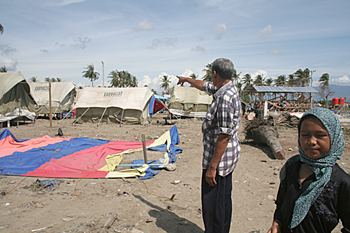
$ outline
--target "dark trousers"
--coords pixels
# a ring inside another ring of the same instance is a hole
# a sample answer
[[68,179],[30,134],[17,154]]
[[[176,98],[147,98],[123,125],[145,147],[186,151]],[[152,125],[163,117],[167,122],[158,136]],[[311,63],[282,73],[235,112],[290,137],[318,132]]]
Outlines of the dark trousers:
[[216,179],[217,185],[213,187],[209,186],[205,179],[206,171],[208,170],[203,170],[202,177],[202,187],[201,191],[202,195],[202,212],[205,229],[205,233],[229,233],[230,229],[232,213],[232,201],[231,197],[232,191],[232,173],[224,177],[216,175]]

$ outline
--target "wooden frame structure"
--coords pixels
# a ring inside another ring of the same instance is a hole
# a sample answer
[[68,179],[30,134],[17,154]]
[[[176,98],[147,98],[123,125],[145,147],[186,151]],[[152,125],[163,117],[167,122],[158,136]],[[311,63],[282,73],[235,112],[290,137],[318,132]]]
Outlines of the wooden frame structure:
[[312,103],[312,93],[316,93],[318,92],[315,88],[311,87],[287,87],[265,86],[251,86],[244,90],[252,95],[250,96],[255,95],[259,100],[259,102],[268,102],[270,110],[289,111],[298,111],[302,109],[305,110],[314,107]]

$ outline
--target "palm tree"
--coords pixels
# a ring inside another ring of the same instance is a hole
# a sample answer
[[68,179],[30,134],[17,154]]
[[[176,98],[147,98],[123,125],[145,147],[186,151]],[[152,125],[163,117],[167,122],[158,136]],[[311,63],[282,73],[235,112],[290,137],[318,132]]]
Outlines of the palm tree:
[[205,69],[201,70],[204,71],[207,73],[203,76],[202,80],[205,81],[211,82],[212,80],[211,74],[212,72],[212,64],[210,63],[211,64],[207,64]]
[[137,87],[138,85],[137,78],[134,76],[132,76],[132,80],[130,84],[130,87]]
[[297,70],[294,74],[295,78],[296,76],[296,81],[299,86],[302,86],[309,85],[310,79],[311,81],[310,71],[307,67],[304,71],[300,69]]
[[263,86],[264,82],[264,79],[262,75],[257,75],[253,83],[254,85],[259,86]]
[[286,78],[286,76],[284,75],[279,75],[275,81],[275,85],[278,86],[283,86],[287,83]]
[[4,30],[4,26],[3,28],[2,24],[0,24],[0,34],[3,34]]
[[197,75],[193,73],[189,76],[193,79],[197,79]]
[[293,74],[289,74],[291,75],[288,75],[287,85],[290,86],[295,86],[296,84],[296,80]]
[[265,83],[266,83],[267,86],[271,86],[273,82],[273,79],[272,78],[268,78]]
[[160,88],[165,89],[163,90],[167,91],[171,82],[169,77],[166,75],[165,74],[161,80],[162,84],[161,82]]
[[232,75],[232,80],[233,80],[235,85],[237,86],[239,77],[241,73],[241,72],[237,74],[236,70],[234,68],[234,71]]
[[245,74],[243,78],[243,84],[245,84],[244,90],[245,89],[250,86],[251,86],[253,81],[250,74]]
[[120,71],[114,70],[116,71],[111,71],[108,77],[112,79],[110,82],[111,83],[111,87],[123,87],[121,88],[128,87],[137,87],[138,85],[137,78],[126,71]]
[[2,66],[4,67],[0,67],[0,72],[2,73],[7,72],[7,70],[6,66]]
[[119,79],[118,72],[116,69],[115,71],[111,71],[109,75],[108,74],[108,78],[109,78],[113,79],[110,81],[111,85],[111,87],[118,87],[119,85]]
[[83,77],[86,78],[90,79],[90,80],[92,83],[92,88],[93,86],[93,81],[98,79],[100,74],[99,73],[94,71],[94,66],[95,65],[91,64],[84,68],[87,69],[81,73],[83,73]]
[[46,77],[45,80],[45,82],[50,82],[48,81],[53,82],[61,82],[61,79],[59,78],[52,78]]
[[40,81],[36,78],[38,77],[34,77],[34,76],[30,78],[29,81],[33,82],[37,82]]
[[329,83],[329,75],[328,73],[324,73],[320,78],[318,82],[320,82],[319,92],[318,94],[323,98],[326,103],[326,108],[328,108],[328,98],[334,94],[335,92],[330,90]]
[[320,78],[318,82],[320,82],[322,86],[329,86],[329,75],[328,73],[324,73]]

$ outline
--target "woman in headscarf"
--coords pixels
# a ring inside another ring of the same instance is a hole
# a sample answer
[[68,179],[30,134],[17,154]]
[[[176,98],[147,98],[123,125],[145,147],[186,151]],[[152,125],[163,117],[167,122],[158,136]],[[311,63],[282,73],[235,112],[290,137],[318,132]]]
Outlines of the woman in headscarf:
[[314,108],[306,112],[298,122],[298,140],[299,154],[289,159],[280,171],[280,185],[277,197],[273,224],[268,233],[288,232],[313,233],[331,232],[337,225],[340,219],[343,225],[342,232],[350,232],[350,176],[341,169],[336,162],[340,158],[343,153],[345,143],[343,134],[339,120],[335,114],[329,110],[324,108]]

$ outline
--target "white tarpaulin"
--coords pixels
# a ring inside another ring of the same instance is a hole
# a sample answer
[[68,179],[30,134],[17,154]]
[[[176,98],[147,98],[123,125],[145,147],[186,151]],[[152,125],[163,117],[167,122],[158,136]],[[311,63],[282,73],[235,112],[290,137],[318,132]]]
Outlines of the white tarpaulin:
[[170,100],[168,108],[171,114],[190,117],[205,117],[207,111],[209,107],[212,102],[213,98],[203,91],[199,91],[199,90],[193,87],[174,86],[170,91],[170,96],[171,94]]
[[117,88],[108,88],[86,87],[81,90],[73,108],[76,108],[76,117],[79,122],[83,121],[91,121],[93,122],[103,120],[109,122],[139,123],[143,124],[149,121],[149,114],[148,105],[154,93],[147,87]]
[[18,109],[18,108],[13,111],[5,114],[6,115],[1,115],[0,113],[0,122],[4,122],[12,120],[20,117],[24,117],[32,121],[36,120],[35,119],[35,113],[29,111],[24,109]]
[[[72,81],[68,82],[51,82],[51,105],[52,113],[61,113],[70,111],[75,97],[75,87]],[[48,114],[50,110],[49,107],[49,82],[29,82],[30,90],[32,96],[41,109],[36,112],[38,114]]]

